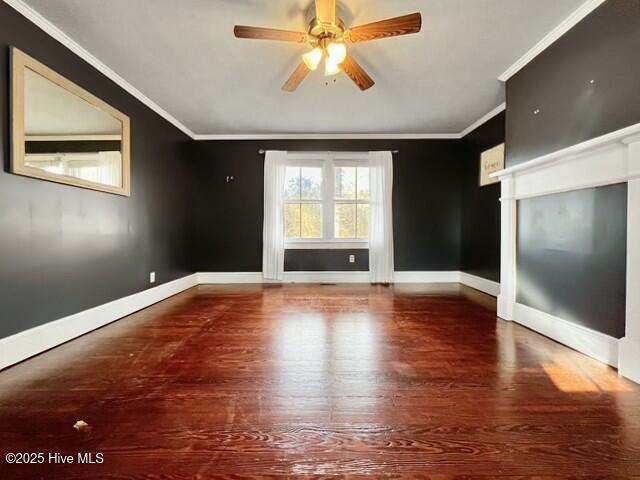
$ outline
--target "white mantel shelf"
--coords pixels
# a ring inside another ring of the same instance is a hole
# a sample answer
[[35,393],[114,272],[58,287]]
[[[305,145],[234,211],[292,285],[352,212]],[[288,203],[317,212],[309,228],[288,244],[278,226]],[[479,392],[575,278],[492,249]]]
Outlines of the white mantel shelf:
[[494,173],[489,176],[498,178],[541,167],[556,161],[566,160],[605,146],[614,144],[627,144],[640,141],[640,123],[586,141],[551,153],[538,157]]
[[[498,316],[506,320],[512,320],[525,325],[575,349],[618,368],[621,375],[640,383],[640,124],[636,124],[505,169],[491,175],[501,180],[501,290],[498,299]],[[627,279],[626,330],[625,337],[619,340],[517,303],[516,298],[517,265],[516,261],[517,201],[522,199],[607,185],[626,182],[628,186],[627,213]]]

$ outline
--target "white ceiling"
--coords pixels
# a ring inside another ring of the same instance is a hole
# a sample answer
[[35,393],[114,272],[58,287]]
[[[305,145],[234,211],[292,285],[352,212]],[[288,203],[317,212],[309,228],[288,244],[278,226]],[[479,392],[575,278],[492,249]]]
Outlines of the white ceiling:
[[120,121],[109,114],[95,107],[81,98],[29,69],[25,69],[25,129],[26,135],[114,135],[120,135],[122,131],[122,125]]
[[233,24],[261,25],[304,31],[308,0],[24,0],[31,7],[195,133],[201,135],[329,133],[414,134],[457,133],[504,101],[504,85],[496,78],[581,5],[585,0],[345,0],[345,23],[354,25],[419,11],[424,15],[421,34],[349,46],[352,53],[376,81],[375,87],[363,93],[343,74],[327,87],[321,71],[314,72],[293,95],[279,89],[299,61],[306,48],[298,44],[234,39]]

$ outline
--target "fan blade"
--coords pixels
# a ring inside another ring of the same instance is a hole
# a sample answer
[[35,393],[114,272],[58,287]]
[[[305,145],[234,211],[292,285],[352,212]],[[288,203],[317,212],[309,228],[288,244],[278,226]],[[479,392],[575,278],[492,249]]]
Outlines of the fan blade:
[[422,18],[420,13],[414,13],[408,15],[402,16],[355,27],[349,30],[348,38],[352,42],[360,42],[387,38],[416,33],[420,32],[422,24]]
[[315,0],[316,12],[316,17],[320,22],[325,23],[335,23],[336,19],[336,0]]
[[342,71],[363,91],[367,90],[373,86],[375,82],[357,62],[354,58],[348,55],[340,66]]
[[302,43],[306,41],[307,35],[306,33],[262,27],[254,27],[250,26],[236,25],[234,28],[234,33],[236,38],[283,41],[287,42]]
[[296,69],[288,79],[282,87],[282,90],[289,92],[294,92],[303,81],[309,73],[310,71],[303,61],[296,67]]

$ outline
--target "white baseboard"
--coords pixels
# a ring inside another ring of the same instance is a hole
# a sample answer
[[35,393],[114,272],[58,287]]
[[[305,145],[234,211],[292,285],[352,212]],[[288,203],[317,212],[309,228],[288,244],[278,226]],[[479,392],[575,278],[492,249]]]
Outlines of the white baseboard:
[[637,383],[640,383],[640,341],[630,339],[626,337],[619,340],[619,349],[618,366],[620,375],[621,375]]
[[475,289],[487,294],[497,297],[500,292],[500,283],[493,281],[474,275],[464,272],[460,272],[460,283],[467,286]]
[[264,280],[261,272],[199,272],[197,274],[198,284],[233,284],[258,283],[263,283]]
[[[370,283],[370,275],[368,271],[321,271],[311,272],[307,271],[297,272],[287,271],[284,275],[283,283]],[[394,273],[394,283],[458,283],[460,279],[460,272],[456,271],[407,271]],[[202,272],[197,274],[200,284],[226,284],[249,283],[264,283],[261,272]]]
[[[394,276],[394,283],[460,283],[496,297],[500,291],[500,284],[496,282],[463,272],[455,271],[395,271]],[[283,283],[370,283],[369,272],[361,271],[302,271],[300,272],[285,272]],[[265,283],[261,272],[199,272],[198,277],[199,284],[231,284],[254,283]]]
[[[306,272],[285,272],[283,282],[281,283],[369,283],[369,272],[347,271],[338,272],[326,271]],[[255,284],[268,283],[275,283],[271,281],[264,280],[261,272],[201,272],[197,274],[198,278],[199,284],[238,284],[251,283]]]
[[573,323],[522,304],[516,303],[514,307],[514,321],[523,325],[562,344],[570,347],[595,359],[608,364],[614,367],[618,367],[618,348],[619,340],[615,338],[588,328]]
[[396,271],[394,274],[394,283],[459,283],[460,279],[460,271]]
[[0,370],[80,336],[183,291],[197,285],[198,280],[194,274],[143,291],[45,324],[30,329],[5,338],[0,339]]

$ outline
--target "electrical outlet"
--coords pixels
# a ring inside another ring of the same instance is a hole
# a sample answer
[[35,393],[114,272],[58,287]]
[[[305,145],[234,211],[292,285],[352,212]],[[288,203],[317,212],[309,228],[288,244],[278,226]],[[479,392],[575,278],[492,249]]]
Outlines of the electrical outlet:
[[149,279],[150,283],[155,283],[156,279],[156,273],[154,272],[150,272]]
[[355,263],[355,255],[349,255],[349,263]]

